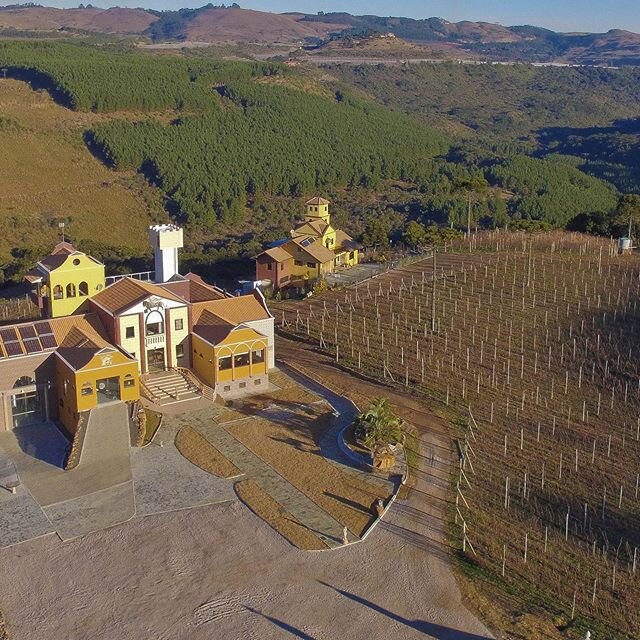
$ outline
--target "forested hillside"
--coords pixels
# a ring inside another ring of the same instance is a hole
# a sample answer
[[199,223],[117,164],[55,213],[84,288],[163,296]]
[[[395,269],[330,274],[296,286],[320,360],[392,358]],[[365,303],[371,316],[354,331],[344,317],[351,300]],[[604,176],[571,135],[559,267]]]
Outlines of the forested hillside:
[[[70,110],[93,113],[85,119],[84,142],[117,176],[138,172],[164,194],[167,214],[190,227],[191,255],[200,262],[254,256],[264,241],[285,236],[305,197],[319,192],[330,197],[343,227],[363,241],[384,237],[404,241],[409,221],[465,228],[470,221],[473,226],[501,227],[513,220],[531,220],[562,227],[579,217],[605,216],[604,230],[619,198],[614,184],[625,188],[609,174],[636,157],[630,137],[612,157],[591,157],[574,137],[560,137],[566,129],[604,126],[613,118],[637,116],[640,72],[495,66],[423,65],[404,67],[329,67],[319,74],[272,63],[218,61],[203,53],[153,55],[114,45],[91,46],[65,42],[0,43],[0,69],[47,91]],[[20,124],[14,120],[0,123],[7,132]],[[108,254],[108,246],[91,249]],[[609,137],[621,133],[611,128]]]
[[190,110],[206,110],[214,108],[217,103],[212,97],[212,85],[255,76],[283,73],[285,68],[268,63],[241,63],[203,58],[159,57],[134,53],[127,47],[98,47],[61,43],[37,42],[0,42],[0,68],[6,69],[8,76],[26,80],[50,90],[58,101],[74,110],[106,112],[121,110],[142,110],[146,111],[167,109]]
[[237,218],[239,205],[243,205],[247,194],[262,193],[299,195],[339,185],[377,186],[382,178],[400,178],[409,173],[416,173],[421,163],[434,156],[445,153],[448,147],[444,137],[425,127],[415,124],[409,119],[355,99],[331,99],[280,86],[234,83],[224,89],[225,105],[220,112],[185,118],[169,126],[151,122],[138,123],[114,122],[94,128],[91,140],[117,168],[140,168],[169,193],[188,223],[210,224],[219,218],[227,222]]

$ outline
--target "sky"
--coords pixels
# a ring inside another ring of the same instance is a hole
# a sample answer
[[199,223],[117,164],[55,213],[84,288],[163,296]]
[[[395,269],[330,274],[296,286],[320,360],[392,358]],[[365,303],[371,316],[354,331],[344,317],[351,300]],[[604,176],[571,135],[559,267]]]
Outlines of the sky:
[[[467,20],[480,20],[500,23],[505,25],[528,24],[546,27],[560,31],[582,31],[601,32],[616,28],[640,32],[640,0],[394,0],[237,0],[241,7],[275,12],[298,11],[309,13],[336,11],[346,11],[356,14],[397,15],[416,18],[441,17],[452,21]],[[175,9],[186,6],[195,7],[206,4],[209,0],[83,0],[99,7],[119,6],[141,6],[159,9]],[[80,0],[33,0],[38,3],[49,6],[77,6]],[[231,4],[234,0],[210,0],[215,4]],[[0,5],[16,3],[21,0],[0,0]]]

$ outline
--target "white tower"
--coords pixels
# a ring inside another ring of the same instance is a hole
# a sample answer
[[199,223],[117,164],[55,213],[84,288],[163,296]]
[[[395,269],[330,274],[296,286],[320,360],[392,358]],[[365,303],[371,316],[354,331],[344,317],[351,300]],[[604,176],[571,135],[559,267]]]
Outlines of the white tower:
[[183,247],[183,230],[175,225],[169,224],[149,226],[149,241],[154,250],[155,266],[155,281],[159,283],[166,282],[178,274],[178,249]]

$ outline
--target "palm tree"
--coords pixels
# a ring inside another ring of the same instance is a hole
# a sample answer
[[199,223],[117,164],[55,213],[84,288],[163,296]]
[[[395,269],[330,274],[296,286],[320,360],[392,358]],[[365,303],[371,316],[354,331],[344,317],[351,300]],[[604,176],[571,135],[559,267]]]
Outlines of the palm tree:
[[356,419],[355,430],[356,437],[363,442],[368,449],[372,450],[377,446],[382,445],[395,444],[403,440],[402,420],[393,414],[387,398],[379,397],[373,400],[366,411],[358,415]]

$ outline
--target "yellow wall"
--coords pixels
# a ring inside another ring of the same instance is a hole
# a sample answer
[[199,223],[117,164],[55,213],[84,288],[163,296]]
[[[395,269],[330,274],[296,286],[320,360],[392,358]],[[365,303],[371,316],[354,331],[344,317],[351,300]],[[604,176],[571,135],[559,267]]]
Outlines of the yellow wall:
[[351,252],[345,252],[340,254],[340,260],[339,265],[342,266],[346,265],[351,266],[356,266],[359,262],[359,253],[356,248],[353,252],[353,258],[349,257]]
[[[172,308],[170,311],[170,327],[166,327],[166,331],[170,332],[171,350],[171,366],[178,367],[188,367],[190,362],[189,353],[189,340],[188,307],[182,307]],[[184,357],[179,361],[176,354],[176,347],[181,344],[183,345]],[[181,319],[183,328],[176,330],[176,319]]]
[[[192,335],[192,367],[198,376],[210,386],[214,386],[218,383],[227,382],[264,374],[267,372],[268,348],[268,339],[250,328],[242,328],[231,332],[227,338],[214,347],[196,335]],[[236,367],[234,356],[249,352],[250,356],[250,364],[246,366]],[[231,368],[220,371],[218,367],[218,359],[231,356]],[[263,350],[263,363],[253,363],[253,351]]]
[[[145,354],[141,353],[140,342],[140,337],[139,314],[134,314],[132,315],[128,315],[120,316],[117,320],[119,323],[120,346],[128,352],[135,356],[139,363],[141,362]],[[130,338],[126,338],[127,332],[127,328],[133,328],[134,335]]]
[[[58,356],[56,360],[56,380],[58,392],[59,416],[65,426],[72,434],[76,431],[78,413],[92,409],[98,406],[96,387],[98,380],[106,378],[118,377],[120,385],[120,401],[137,401],[140,397],[140,393],[137,362],[129,359],[117,350],[103,354],[112,358],[111,364],[103,365],[102,361],[103,355],[97,355],[84,367],[77,372]],[[82,388],[91,388],[92,392],[86,395],[82,394]],[[133,380],[133,386],[125,386],[125,380]]]
[[[46,283],[49,297],[49,317],[58,317],[70,315],[86,310],[88,299],[105,286],[105,267],[84,254],[68,255],[64,263],[48,274]],[[87,284],[87,295],[80,295],[80,286],[83,282]],[[57,286],[61,287],[62,297],[56,300],[54,296]],[[75,289],[75,296],[69,296],[68,285],[72,285]]]
[[315,219],[320,218],[329,224],[330,218],[329,209],[329,205],[326,204],[322,205],[307,205],[307,219]]

